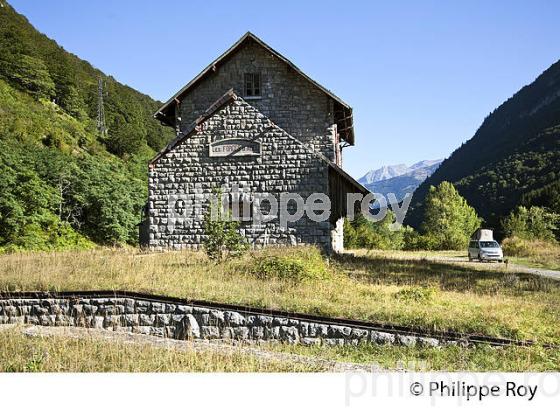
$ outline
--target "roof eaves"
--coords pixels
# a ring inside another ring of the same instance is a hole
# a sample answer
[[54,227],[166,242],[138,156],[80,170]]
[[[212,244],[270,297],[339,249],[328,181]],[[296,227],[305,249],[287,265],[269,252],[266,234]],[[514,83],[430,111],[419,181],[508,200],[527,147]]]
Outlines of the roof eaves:
[[369,194],[370,192],[368,189],[361,184],[345,171],[340,167],[331,161],[329,161],[329,165],[334,171],[338,173],[354,186],[361,193],[365,195]]

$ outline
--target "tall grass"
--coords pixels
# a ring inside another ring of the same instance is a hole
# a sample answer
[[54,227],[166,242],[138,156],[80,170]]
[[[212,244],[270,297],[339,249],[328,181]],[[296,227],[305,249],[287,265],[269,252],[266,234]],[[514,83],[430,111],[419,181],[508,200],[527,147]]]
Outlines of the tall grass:
[[539,266],[552,269],[560,269],[560,245],[549,241],[537,240],[527,240],[515,237],[507,238],[503,241],[502,245],[504,253],[507,256],[516,257],[515,261],[521,263]]
[[300,372],[318,371],[322,369],[318,365],[277,360],[273,358],[267,359],[244,353],[242,349],[233,352],[221,353],[215,350],[182,350],[152,346],[145,344],[133,344],[120,341],[102,340],[94,337],[80,338],[67,338],[55,336],[39,337],[27,337],[16,329],[0,331],[0,372]]
[[271,345],[270,349],[328,359],[333,359],[358,363],[375,363],[383,368],[392,369],[401,369],[420,372],[425,371],[515,372],[560,371],[560,350],[545,349],[539,346],[527,347],[495,347],[484,345],[469,347],[454,346],[432,347],[411,347],[365,344],[355,347],[331,347],[321,346],[305,347],[297,345]]
[[[560,371],[560,351],[538,347],[512,347],[496,348],[482,345],[473,347],[447,346],[437,348],[363,344],[350,347],[306,346],[271,343],[260,345],[261,354],[254,355],[254,346],[247,352],[244,346],[230,347],[222,352],[218,347],[198,349],[193,346],[172,345],[165,347],[153,345],[148,341],[137,340],[132,343],[124,338],[114,338],[82,332],[71,337],[62,335],[24,336],[19,328],[0,331],[0,372],[221,372],[318,372],[332,369],[333,361],[351,362],[389,369],[402,369],[414,371]],[[306,361],[302,356],[310,356]]]

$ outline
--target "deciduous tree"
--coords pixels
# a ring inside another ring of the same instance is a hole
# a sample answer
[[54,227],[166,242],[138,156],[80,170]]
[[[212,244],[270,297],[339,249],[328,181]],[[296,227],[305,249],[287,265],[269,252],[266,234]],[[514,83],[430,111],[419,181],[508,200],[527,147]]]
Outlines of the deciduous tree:
[[467,246],[469,239],[472,234],[481,224],[481,220],[475,211],[458,192],[450,182],[445,181],[436,187],[431,186],[425,201],[425,216],[422,228],[425,234],[433,238],[432,245],[438,249],[463,249]]

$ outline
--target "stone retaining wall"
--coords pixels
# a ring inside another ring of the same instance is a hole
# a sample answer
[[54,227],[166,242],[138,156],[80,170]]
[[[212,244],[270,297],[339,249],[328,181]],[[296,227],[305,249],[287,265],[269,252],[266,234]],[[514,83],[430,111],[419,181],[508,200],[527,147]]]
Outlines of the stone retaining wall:
[[456,343],[431,338],[381,331],[365,326],[353,326],[339,325],[272,314],[237,311],[224,308],[208,308],[186,303],[159,302],[129,297],[38,297],[34,298],[0,298],[0,324],[16,323],[49,326],[77,326],[134,332],[178,339],[217,339],[251,341],[278,341],[308,345],[318,344],[337,345],[356,345],[363,343],[396,344],[411,346],[416,344],[435,346],[445,343]]

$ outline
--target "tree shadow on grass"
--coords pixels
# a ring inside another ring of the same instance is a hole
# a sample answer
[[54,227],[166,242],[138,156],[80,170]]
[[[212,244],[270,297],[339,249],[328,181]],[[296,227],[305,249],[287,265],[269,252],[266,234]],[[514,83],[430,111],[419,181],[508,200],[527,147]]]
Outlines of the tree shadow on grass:
[[551,292],[560,290],[560,281],[525,273],[507,272],[494,270],[476,269],[450,262],[446,262],[423,259],[399,259],[374,255],[361,256],[347,253],[335,256],[334,261],[337,267],[354,279],[368,283],[392,285],[401,285],[429,287],[437,287],[446,291],[469,292],[495,294],[499,292],[518,294],[528,292]]

